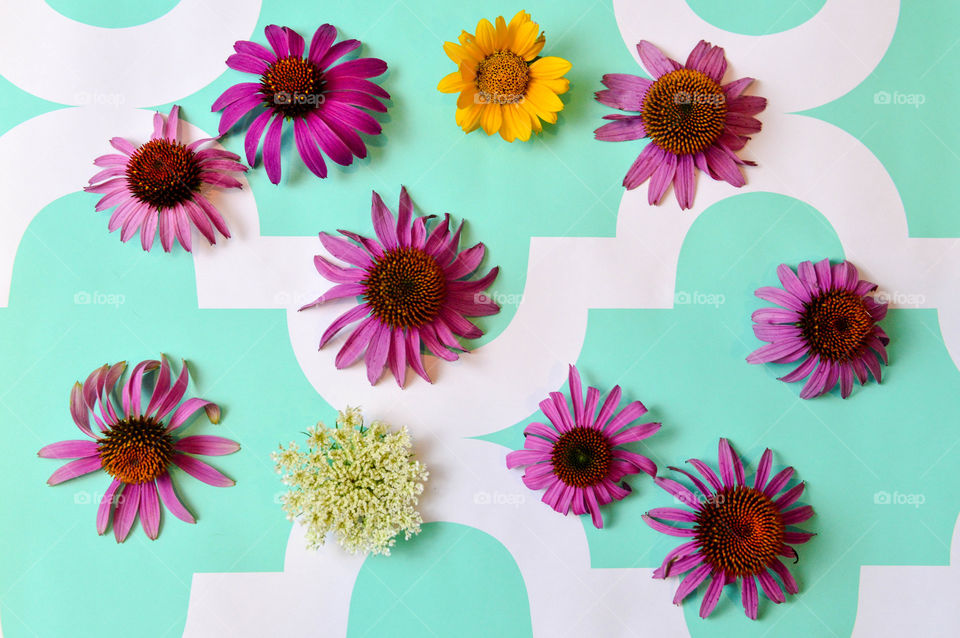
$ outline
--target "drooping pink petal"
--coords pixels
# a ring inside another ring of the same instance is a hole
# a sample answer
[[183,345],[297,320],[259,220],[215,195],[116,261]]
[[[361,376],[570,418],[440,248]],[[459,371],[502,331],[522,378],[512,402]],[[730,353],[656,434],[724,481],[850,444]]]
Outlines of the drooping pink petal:
[[156,540],[159,534],[160,514],[160,507],[156,485],[152,482],[140,484],[140,500],[139,511],[141,524],[146,535],[152,540]]
[[63,459],[75,459],[93,456],[98,454],[98,445],[95,441],[81,440],[68,440],[47,445],[40,449],[37,454],[40,458]]
[[203,482],[213,486],[222,487],[227,487],[235,485],[235,481],[227,477],[219,471],[206,463],[196,458],[180,453],[175,453],[172,458],[172,462],[192,476]]
[[171,478],[167,472],[156,478],[156,483],[160,498],[167,509],[179,519],[192,524],[196,522],[194,517],[181,502],[174,491]]
[[109,525],[111,517],[115,508],[115,495],[118,488],[123,484],[118,480],[114,479],[109,486],[103,495],[97,511],[96,524],[97,531],[99,535],[103,535]]
[[77,459],[66,464],[59,468],[48,478],[47,483],[52,486],[82,475],[98,470],[102,468],[102,462],[99,456],[95,455]]
[[174,445],[174,449],[178,451],[194,454],[217,456],[230,454],[240,450],[240,445],[235,441],[222,437],[210,435],[193,435],[179,439]]
[[190,398],[179,406],[171,418],[166,431],[170,432],[180,427],[198,410],[203,408],[210,422],[215,424],[219,422],[220,416],[220,411],[219,406],[215,403],[198,398]]
[[140,504],[140,484],[124,484],[124,488],[120,495],[114,518],[114,528],[115,538],[118,543],[124,542],[128,535],[139,510]]
[[726,583],[726,576],[722,571],[714,573],[705,593],[701,605],[699,613],[701,618],[707,618],[713,611],[719,601],[720,595],[723,588]]

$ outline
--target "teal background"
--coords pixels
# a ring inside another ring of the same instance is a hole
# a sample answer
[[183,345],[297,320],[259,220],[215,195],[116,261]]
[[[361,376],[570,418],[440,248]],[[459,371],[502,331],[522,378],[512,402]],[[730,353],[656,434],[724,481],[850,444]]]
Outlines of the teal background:
[[[332,421],[334,413],[305,380],[292,352],[283,310],[197,310],[192,259],[181,251],[147,254],[105,232],[107,215],[93,212],[94,197],[75,192],[39,212],[23,238],[15,264],[9,307],[0,310],[0,441],[4,512],[0,519],[0,615],[7,638],[74,636],[180,636],[193,572],[280,571],[290,527],[274,498],[282,490],[268,454],[318,420]],[[761,602],[761,621],[750,623],[729,591],[709,621],[699,620],[693,598],[684,608],[693,637],[849,635],[856,613],[859,565],[946,565],[957,508],[953,495],[958,454],[957,369],[945,351],[934,310],[892,310],[884,325],[893,340],[883,385],[867,385],[844,402],[835,394],[807,403],[796,398],[800,388],[775,381],[784,370],[747,365],[742,359],[757,346],[748,317],[760,304],[751,291],[775,282],[775,265],[819,257],[843,258],[843,249],[826,220],[809,206],[778,194],[739,194],[708,209],[691,229],[681,252],[676,291],[723,295],[723,304],[678,306],[670,310],[591,310],[585,346],[577,363],[590,385],[623,385],[626,400],[641,399],[665,427],[641,448],[663,467],[694,456],[715,464],[717,436],[728,435],[752,468],[766,446],[775,449],[777,465],[794,465],[818,514],[806,526],[820,535],[803,548],[795,570],[803,592],[782,606]],[[510,144],[478,132],[466,136],[453,124],[454,97],[434,90],[452,66],[440,46],[483,17],[512,16],[520,7],[501,2],[465,6],[412,0],[332,5],[276,0],[265,2],[253,40],[263,41],[262,27],[277,22],[309,35],[324,21],[365,42],[360,55],[382,57],[391,67],[380,83],[393,95],[381,138],[372,140],[368,158],[318,181],[306,171],[285,139],[282,184],[270,185],[261,167],[248,173],[266,235],[306,235],[339,227],[370,234],[369,199],[373,187],[392,205],[404,183],[422,213],[450,212],[469,221],[466,240],[487,243],[489,264],[502,266],[495,293],[521,295],[531,236],[613,236],[621,193],[620,180],[642,143],[604,144],[591,138],[607,109],[592,100],[603,72],[641,73],[622,41],[610,2],[532,2],[525,5],[548,35],[544,53],[572,60],[571,85],[559,123],[528,144]],[[174,480],[199,523],[192,527],[165,515],[160,540],[150,543],[138,526],[123,546],[95,533],[96,498],[108,485],[103,474],[92,474],[50,489],[44,481],[60,463],[36,458],[40,446],[79,435],[66,409],[70,385],[104,362],[155,357],[161,352],[190,359],[194,394],[219,402],[225,408],[221,426],[195,420],[189,433],[218,433],[241,441],[242,451],[212,462],[239,482],[232,488],[212,488],[179,473]],[[946,0],[904,4],[894,41],[878,67],[861,85],[834,102],[807,112],[858,136],[882,161],[902,193],[912,236],[960,237],[954,206],[960,186],[941,178],[960,163],[950,106],[957,103],[955,42],[960,13]],[[365,562],[351,599],[349,636],[495,635],[531,636],[526,590],[512,557],[495,538],[459,525],[436,523],[388,557]],[[674,543],[641,524],[641,513],[673,500],[639,477],[632,496],[604,513],[607,526],[600,532],[584,521],[594,567],[654,567]],[[715,3],[690,0],[691,8],[716,25],[745,34],[781,31],[809,19],[823,2],[738,0],[719,13]],[[67,17],[105,27],[123,27],[158,18],[173,6],[172,1],[132,3],[108,12],[105,2],[48,1]],[[225,69],[223,76],[179,102],[186,120],[214,132],[219,118],[208,107],[226,87],[250,77]],[[0,133],[37,114],[63,107],[24,93],[0,77]],[[491,424],[491,440],[516,448],[532,415],[518,424]],[[923,493],[920,508],[874,505],[875,492]],[[924,94],[921,107],[876,104],[873,96],[878,91]],[[480,324],[494,339],[512,319],[514,307]],[[123,295],[119,305],[76,304],[76,294]],[[243,135],[233,132],[223,144],[239,152]],[[116,131],[134,140],[150,131]]]

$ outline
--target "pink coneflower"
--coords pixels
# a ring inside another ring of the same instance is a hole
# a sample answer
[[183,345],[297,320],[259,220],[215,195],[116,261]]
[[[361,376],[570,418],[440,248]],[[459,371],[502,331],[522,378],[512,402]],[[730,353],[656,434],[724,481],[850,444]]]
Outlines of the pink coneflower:
[[[699,495],[672,479],[660,477],[654,481],[690,509],[670,508],[655,508],[642,517],[650,527],[665,534],[691,539],[668,553],[662,564],[654,573],[654,577],[663,579],[689,571],[677,589],[673,602],[678,605],[705,580],[711,578],[700,607],[700,616],[706,619],[717,606],[723,586],[741,581],[743,607],[748,618],[756,619],[758,612],[758,582],[765,595],[776,604],[786,601],[783,589],[794,595],[799,591],[796,581],[779,557],[798,558],[794,545],[805,543],[815,534],[786,528],[813,517],[813,509],[806,505],[789,509],[800,497],[804,489],[802,482],[777,497],[786,487],[795,471],[790,466],[771,478],[772,452],[767,448],[761,457],[753,487],[745,485],[744,466],[727,439],[720,438],[719,447],[720,478],[703,462],[695,459],[689,460],[707,483],[681,468],[668,468],[686,475],[695,486]],[[691,526],[677,526],[678,521]]]
[[324,24],[316,30],[306,56],[304,39],[290,28],[270,25],[265,28],[266,37],[273,51],[251,41],[237,41],[234,46],[236,52],[225,61],[230,68],[260,76],[258,82],[236,84],[227,90],[212,104],[212,111],[224,110],[218,127],[221,135],[254,109],[260,111],[250,125],[244,142],[248,164],[254,167],[260,140],[266,130],[262,159],[271,183],[278,184],[281,176],[280,148],[283,120],[292,120],[296,145],[301,157],[311,172],[323,179],[328,174],[323,154],[344,167],[352,163],[354,157],[366,157],[366,147],[357,131],[374,136],[381,132],[381,125],[363,109],[386,113],[386,107],[378,98],[389,98],[389,94],[379,86],[365,79],[383,74],[387,68],[385,61],[374,58],[360,58],[336,64],[337,60],[360,46],[361,41],[352,39],[333,44],[338,31],[331,24]]
[[766,108],[766,98],[741,95],[754,79],[743,78],[721,85],[727,66],[724,50],[701,40],[689,55],[685,65],[668,58],[650,42],[642,41],[637,45],[640,58],[653,80],[627,74],[606,74],[602,81],[607,88],[596,93],[596,100],[610,107],[640,113],[636,115],[608,115],[603,118],[614,121],[595,130],[596,139],[607,141],[623,141],[651,138],[626,175],[622,183],[629,191],[651,178],[648,196],[649,204],[659,204],[672,181],[681,210],[692,207],[695,191],[695,167],[717,180],[723,180],[739,188],[746,183],[738,165],[756,165],[738,157],[735,152],[743,148],[751,134],[761,131],[761,123],[752,117]]
[[762,287],[754,293],[760,298],[777,304],[783,308],[763,308],[753,312],[754,332],[758,338],[769,343],[753,352],[746,360],[750,363],[787,363],[805,359],[797,368],[780,379],[786,382],[795,382],[810,375],[800,394],[801,398],[807,399],[829,392],[839,380],[843,399],[852,392],[854,374],[862,386],[868,379],[868,371],[880,384],[881,374],[880,358],[885,365],[888,361],[886,347],[890,339],[877,323],[886,316],[887,304],[877,302],[867,295],[878,287],[869,281],[860,280],[857,269],[847,261],[832,266],[827,258],[813,265],[809,260],[798,266],[799,277],[789,266],[781,264],[776,271],[784,288]]
[[[196,520],[176,496],[169,472],[172,463],[204,483],[220,487],[232,486],[235,482],[192,454],[225,455],[237,451],[240,446],[234,441],[217,436],[199,435],[176,438],[172,432],[186,423],[197,410],[203,408],[212,423],[219,422],[220,410],[216,404],[199,398],[191,398],[181,403],[189,381],[186,361],[177,379],[172,383],[171,367],[163,356],[162,361],[146,360],[136,365],[127,381],[120,384],[120,401],[113,393],[126,368],[125,362],[99,368],[89,375],[84,384],[75,384],[70,397],[70,411],[75,423],[91,440],[68,440],[45,446],[37,453],[42,458],[75,459],[53,472],[47,484],[56,485],[69,479],[102,469],[113,478],[101,501],[96,518],[97,532],[102,535],[113,517],[116,542],[125,540],[138,513],[143,528],[149,539],[156,539],[159,533],[161,501],[175,517],[192,524]],[[159,368],[150,401],[142,406],[143,377]],[[97,428],[90,428],[91,415]]]
[[621,388],[615,385],[596,414],[601,392],[596,387],[589,387],[584,401],[579,373],[574,365],[569,365],[569,388],[573,406],[572,414],[563,393],[553,392],[538,405],[553,427],[537,422],[526,426],[524,449],[510,452],[506,458],[507,467],[528,466],[523,476],[524,485],[533,490],[547,488],[541,500],[561,514],[567,515],[571,509],[577,515],[589,512],[596,529],[604,526],[599,506],[624,498],[632,489],[622,478],[642,471],[655,477],[657,469],[653,461],[646,457],[617,446],[649,438],[660,429],[661,423],[648,423],[623,429],[648,411],[642,403],[635,400],[614,416],[621,397]]
[[94,164],[104,168],[92,177],[85,191],[104,194],[95,207],[98,212],[116,205],[108,225],[110,233],[121,227],[121,240],[126,243],[139,229],[143,250],[150,251],[158,228],[164,252],[171,252],[175,236],[185,250],[192,251],[191,224],[195,226],[212,245],[217,241],[214,229],[227,238],[231,237],[225,220],[200,190],[205,184],[223,188],[240,188],[241,183],[226,173],[247,171],[246,167],[237,162],[239,155],[218,149],[196,150],[212,139],[201,139],[186,145],[178,138],[179,107],[174,104],[166,121],[159,112],[154,115],[154,131],[149,141],[138,146],[121,137],[113,137],[109,143],[122,154],[106,154],[95,159]]
[[478,280],[467,279],[478,268],[485,254],[485,247],[481,242],[460,253],[458,247],[463,224],[451,234],[448,215],[428,233],[426,222],[434,216],[413,216],[413,205],[405,189],[401,188],[397,222],[376,191],[372,196],[373,227],[380,242],[343,230],[338,231],[355,243],[321,232],[319,236],[324,248],[337,258],[351,264],[354,268],[341,268],[321,256],[315,256],[315,266],[323,277],[337,284],[302,310],[336,299],[360,296],[360,303],[337,318],[321,336],[320,349],[348,324],[360,321],[337,354],[335,364],[338,369],[351,365],[366,350],[365,360],[369,382],[375,384],[388,364],[399,385],[403,387],[408,363],[424,380],[431,381],[421,360],[421,342],[435,355],[448,361],[458,360],[456,350],[468,351],[456,338],[476,339],[484,333],[465,318],[493,315],[500,309],[483,292],[497,276],[499,268],[495,267]]

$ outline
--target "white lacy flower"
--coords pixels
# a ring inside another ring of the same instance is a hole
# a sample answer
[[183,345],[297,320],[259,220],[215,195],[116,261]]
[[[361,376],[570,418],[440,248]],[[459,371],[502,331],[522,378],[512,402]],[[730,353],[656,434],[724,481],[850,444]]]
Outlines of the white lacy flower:
[[293,488],[282,496],[283,507],[290,519],[298,518],[307,527],[306,540],[312,550],[324,544],[326,534],[333,532],[341,546],[352,553],[363,552],[388,555],[397,535],[403,532],[406,540],[419,532],[422,519],[416,508],[428,473],[423,465],[412,457],[411,441],[406,426],[392,432],[387,424],[375,421],[365,428],[360,409],[348,407],[339,414],[335,428],[328,428],[321,423],[307,430],[307,450],[302,450],[293,442],[272,455],[284,483]]

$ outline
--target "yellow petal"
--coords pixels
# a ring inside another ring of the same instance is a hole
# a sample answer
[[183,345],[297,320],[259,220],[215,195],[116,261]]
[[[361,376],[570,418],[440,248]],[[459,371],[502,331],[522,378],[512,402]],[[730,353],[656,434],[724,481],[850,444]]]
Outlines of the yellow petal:
[[562,78],[554,79],[547,80],[541,79],[537,79],[536,82],[556,94],[564,94],[569,88],[569,80]]
[[530,116],[516,103],[511,105],[505,105],[502,110],[502,114],[505,124],[509,125],[512,134],[518,139],[522,141],[528,141],[531,134],[531,129]]
[[487,104],[482,106],[482,111],[480,119],[480,123],[484,131],[489,135],[491,135],[499,130],[502,123],[501,105],[497,104]]
[[538,116],[536,108],[531,104],[524,100],[519,103],[528,116],[533,130],[538,133],[542,131],[542,125]]
[[539,24],[532,22],[526,22],[519,26],[513,40],[510,45],[510,50],[519,55],[524,56],[525,51],[531,48],[537,38],[537,34],[539,29]]
[[458,37],[460,44],[466,44],[467,42],[471,42],[475,39],[473,35],[463,29]]
[[507,25],[507,48],[512,48],[514,39],[517,37],[517,31],[524,22],[530,22],[530,14],[525,11],[518,11],[516,15],[510,20],[510,24]]
[[459,72],[464,81],[474,83],[476,78],[477,72],[476,72],[478,64],[471,60],[460,65]]
[[462,47],[454,43],[446,41],[443,46],[445,52],[452,61],[459,65],[463,61],[464,54]]
[[494,27],[487,19],[481,19],[477,26],[476,43],[485,56],[493,53],[496,49],[496,36]]
[[477,98],[477,92],[474,85],[470,84],[459,96],[457,102],[457,108],[464,109],[471,105],[481,103]]
[[478,104],[473,104],[469,107],[464,109],[457,109],[455,117],[457,123],[467,134],[478,127],[482,110],[482,105]]
[[503,16],[496,17],[495,26],[496,33],[495,42],[496,50],[500,50],[504,49],[508,46],[507,33],[507,27]]
[[519,54],[527,61],[533,60],[543,49],[545,42],[545,37],[542,33],[535,41],[531,47],[525,51]]
[[529,67],[531,77],[541,79],[555,79],[563,77],[572,67],[571,63],[563,58],[552,56],[547,56],[539,59],[532,63]]
[[462,74],[458,71],[455,71],[444,77],[439,83],[437,88],[440,92],[449,93],[454,93],[462,91],[467,88],[473,87],[473,82],[463,80]]
[[530,83],[527,89],[526,100],[531,103],[538,111],[543,112],[550,113],[559,111],[563,109],[563,104],[557,95],[535,80]]

